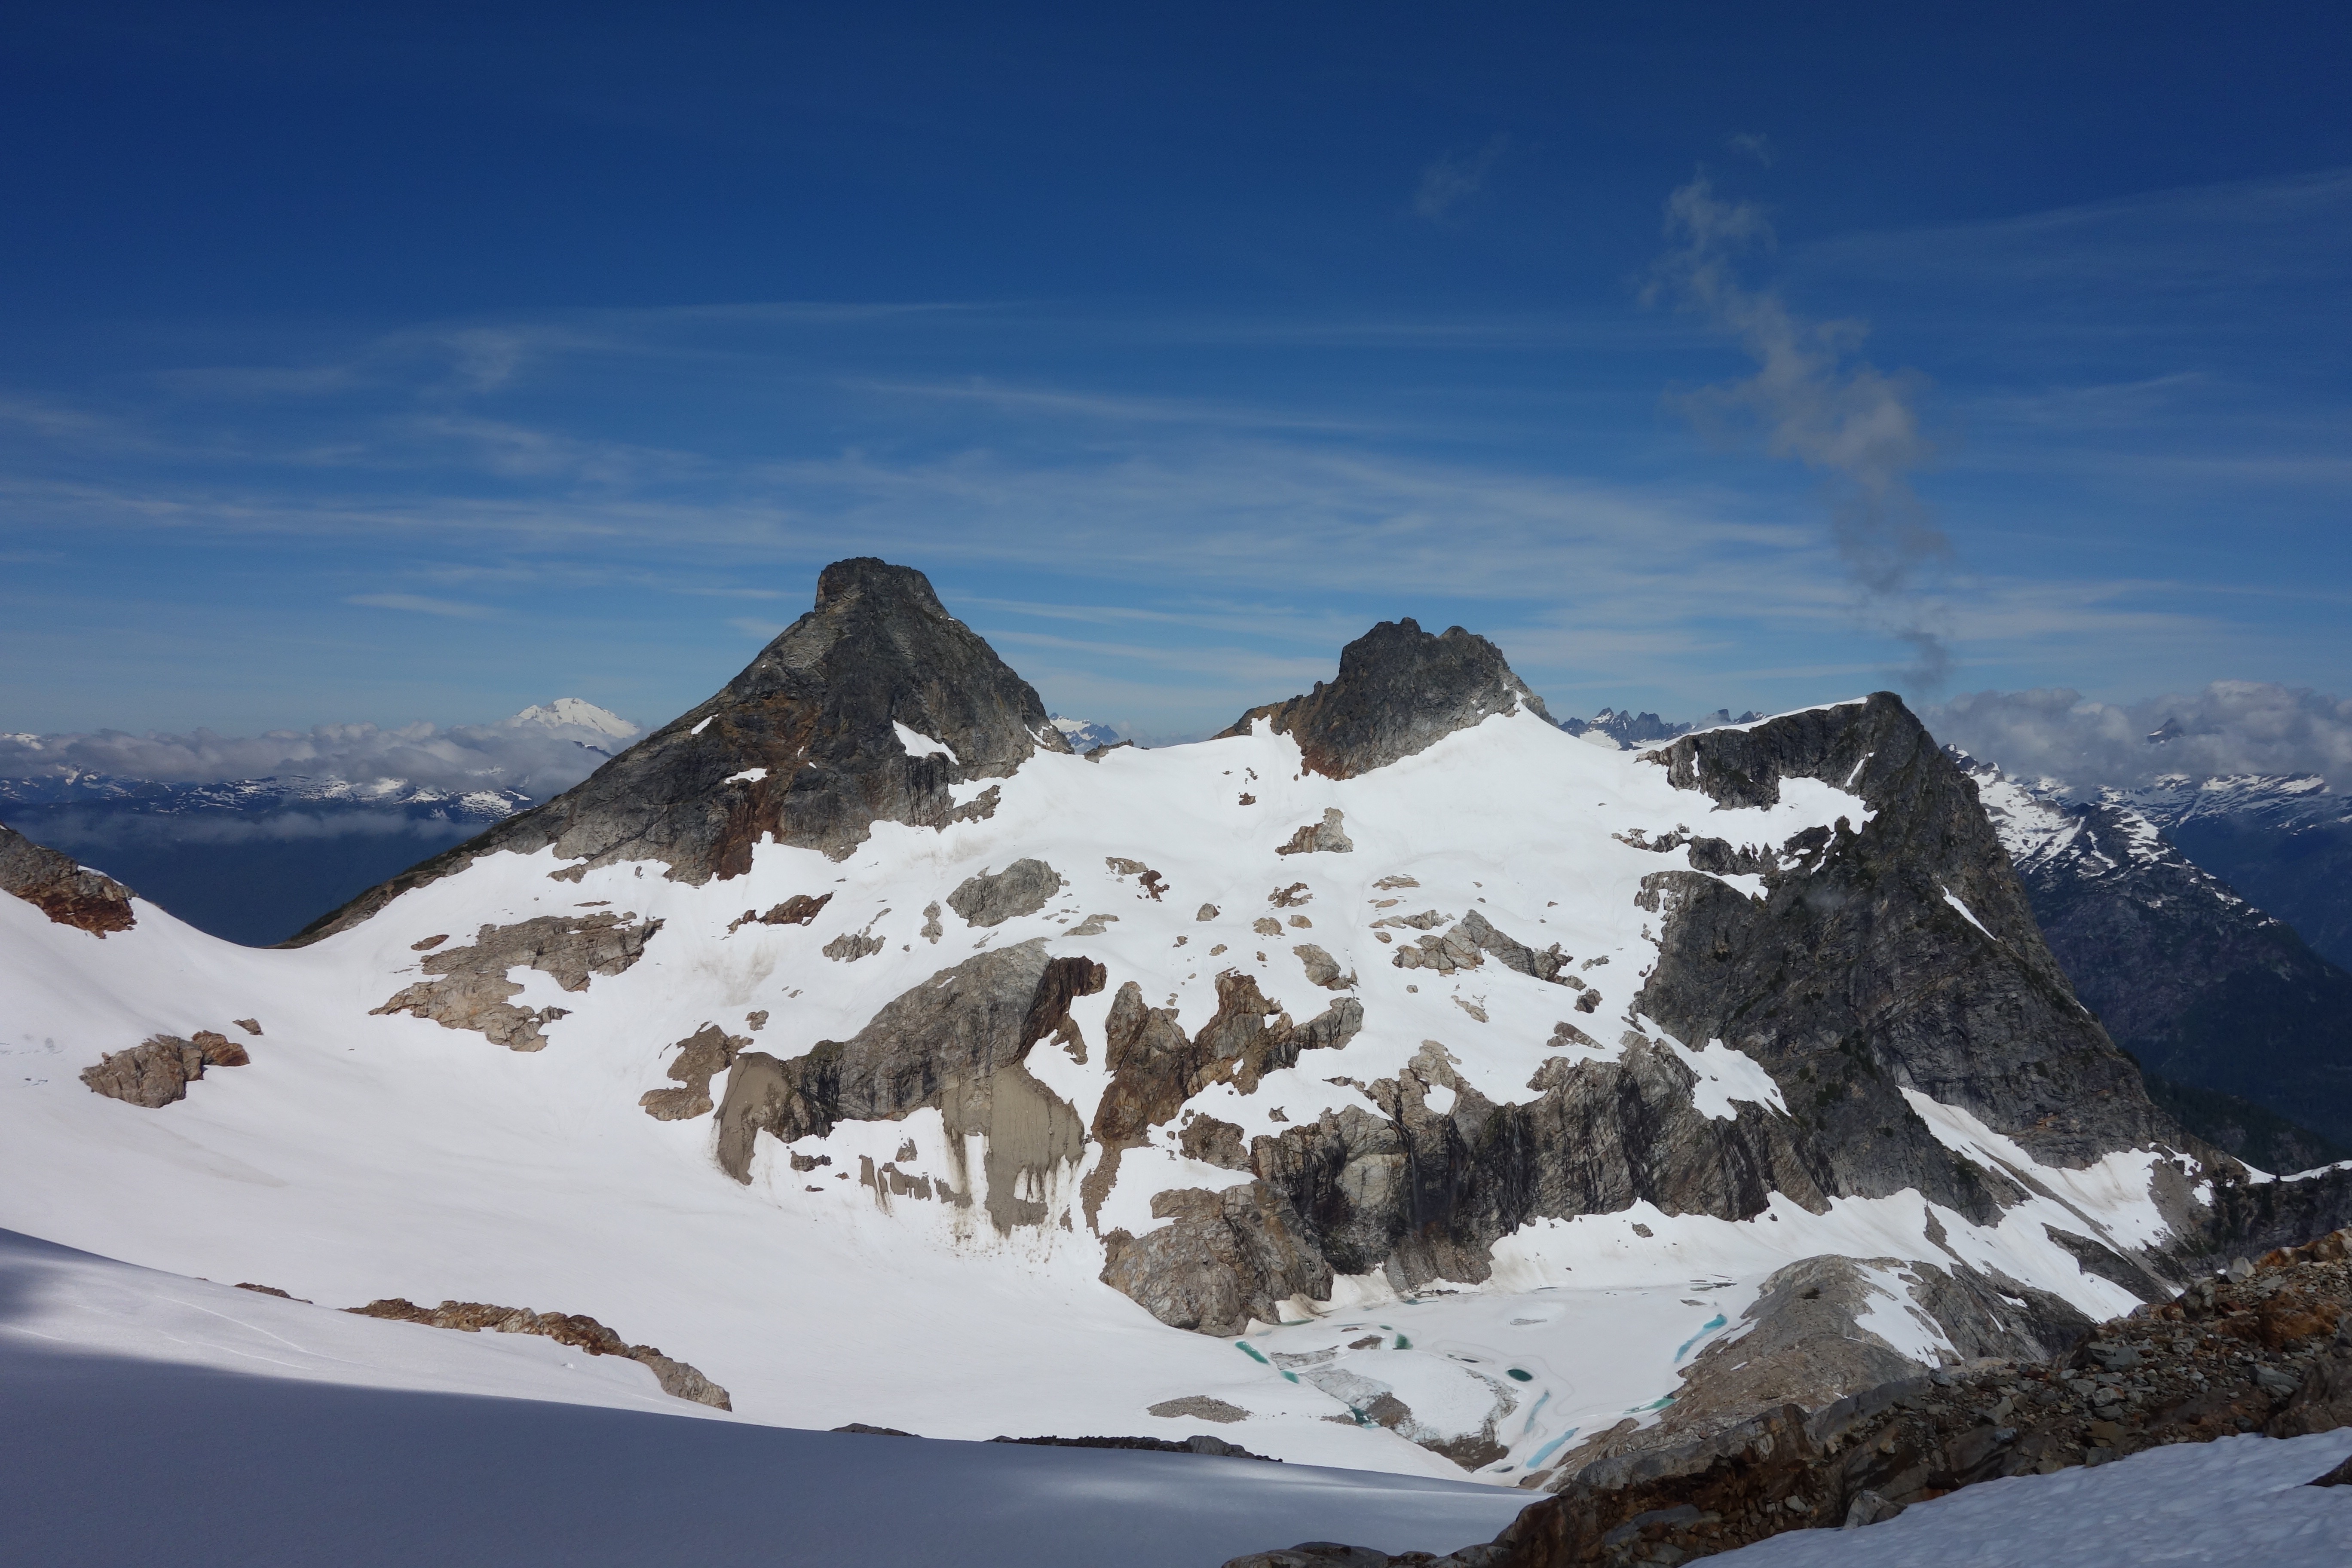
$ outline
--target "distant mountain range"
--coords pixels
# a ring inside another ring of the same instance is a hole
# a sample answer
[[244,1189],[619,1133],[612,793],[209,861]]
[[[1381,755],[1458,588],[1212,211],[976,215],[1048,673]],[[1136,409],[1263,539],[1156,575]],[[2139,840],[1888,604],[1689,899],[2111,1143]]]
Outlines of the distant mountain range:
[[1736,720],[1727,710],[1719,709],[1696,723],[1674,722],[1662,720],[1658,714],[1604,707],[1590,720],[1570,717],[1559,721],[1561,730],[1586,739],[1604,738],[1616,743],[1620,750],[1666,742],[1695,730],[1756,721],[1764,716],[1752,711],[1742,712]]
[[1051,722],[1074,750],[1081,754],[1118,743],[1122,737],[1109,726],[1092,721],[1071,719],[1057,713],[1049,715]]
[[126,736],[1,736],[0,816],[27,837],[114,875],[201,931],[250,946],[286,939],[314,917],[424,857],[466,839],[585,778],[639,732],[628,721],[575,697],[528,708],[496,725],[384,732],[359,725],[209,746],[244,758],[284,752],[287,763],[362,775],[378,767],[432,772],[435,783],[401,776],[343,776],[292,772],[230,780],[138,777],[88,768],[89,759],[201,766],[193,746],[159,745]]
[[[2117,1044],[2139,1059],[2153,1096],[2190,1130],[2259,1167],[2294,1172],[2352,1155],[2352,976],[2191,853],[2177,838],[2188,825],[2200,845],[2236,851],[2215,858],[2239,867],[2296,865],[2282,845],[2323,843],[2330,823],[2341,828],[2345,803],[2315,780],[2168,778],[2140,791],[2100,790],[2079,796],[2053,780],[2024,784],[1971,759],[1980,798],[2024,886],[2045,939],[2085,1004],[2097,1013]],[[2342,919],[2346,892],[2309,878],[2284,881],[2320,919]]]
[[2290,776],[2235,775],[2200,779],[2176,773],[2121,795],[2124,800],[2160,828],[2184,853],[2250,900],[2293,926],[2311,947],[2341,967],[2352,969],[2352,799],[2331,791],[2323,778],[2308,773]]

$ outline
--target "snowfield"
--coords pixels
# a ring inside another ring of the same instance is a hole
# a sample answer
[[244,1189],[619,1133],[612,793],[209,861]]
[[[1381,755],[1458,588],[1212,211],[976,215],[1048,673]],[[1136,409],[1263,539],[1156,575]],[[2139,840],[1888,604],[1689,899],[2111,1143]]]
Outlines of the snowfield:
[[[986,1178],[978,1136],[952,1142],[937,1110],[782,1145],[761,1134],[746,1186],[716,1168],[711,1118],[657,1121],[638,1108],[683,1040],[712,1023],[782,1057],[854,1035],[884,1003],[982,950],[1034,940],[1108,965],[1110,985],[1076,1003],[1078,1045],[1037,1044],[1027,1068],[1090,1121],[1107,1087],[1103,1022],[1123,981],[1196,1030],[1216,1010],[1216,974],[1238,967],[1302,1023],[1344,994],[1361,998],[1366,1026],[1340,1050],[1313,1050],[1245,1095],[1226,1084],[1191,1103],[1254,1136],[1369,1100],[1359,1087],[1433,1061],[1498,1104],[1533,1099],[1528,1081],[1551,1058],[1612,1057],[1657,1026],[1627,1011],[1658,951],[1653,916],[1633,902],[1643,876],[1689,860],[1640,843],[1681,828],[1762,847],[1869,809],[1830,784],[1792,779],[1772,808],[1718,809],[1635,754],[1589,745],[1526,711],[1492,717],[1405,760],[1344,782],[1304,773],[1296,742],[1268,732],[1161,750],[1036,755],[1004,781],[993,816],[937,830],[882,823],[847,860],[762,842],[747,875],[698,888],[666,879],[660,863],[609,865],[562,881],[554,854],[491,854],[309,949],[256,952],[209,939],[141,902],[136,929],[100,939],[0,898],[0,1226],[179,1275],[262,1283],[336,1308],[394,1295],[583,1313],[701,1369],[751,1423],[819,1429],[858,1421],[944,1437],[1098,1433],[1184,1436],[1207,1427],[1148,1407],[1203,1395],[1248,1412],[1216,1435],[1290,1461],[1461,1479],[1451,1460],[1349,1413],[1366,1377],[1402,1389],[1429,1437],[1494,1428],[1509,1453],[1479,1474],[1506,1487],[1576,1435],[1662,1408],[1693,1355],[1730,1333],[1772,1270],[1824,1251],[1888,1260],[1874,1331],[1905,1353],[1933,1358],[1942,1338],[1905,1297],[1902,1259],[1948,1260],[1925,1236],[2105,1319],[2134,1302],[2047,1237],[2043,1222],[2137,1244],[2158,1231],[2146,1152],[2054,1172],[1959,1113],[1914,1097],[1944,1142],[2041,1194],[1984,1227],[1905,1192],[1809,1214],[1786,1199],[1746,1223],[1636,1210],[1531,1225],[1496,1247],[1494,1278],[1400,1297],[1383,1276],[1342,1280],[1332,1302],[1296,1300],[1238,1342],[1171,1330],[1098,1279],[1105,1253],[1077,1196],[1100,1146],[1019,1195],[1046,1205],[1047,1223],[997,1233],[986,1211],[862,1182],[866,1162],[963,1193]],[[536,1053],[377,1007],[485,925],[604,911],[661,923],[635,965],[573,991],[519,966],[517,1006],[558,1008]],[[76,1076],[106,1052],[200,1029],[229,1030],[253,1055],[155,1111],[93,1095]],[[1475,911],[1530,947],[1559,942],[1601,1005],[1492,963],[1450,974],[1393,965],[1400,946]],[[1145,1234],[1156,1193],[1248,1179],[1183,1155],[1171,1124],[1153,1149],[1129,1150],[1096,1224]],[[1026,857],[1048,861],[1066,885],[1034,913],[975,929],[944,904],[959,883]],[[1780,1101],[1762,1069],[1717,1041],[1674,1041],[1709,1116]],[[1277,853],[1336,809],[1351,852]],[[741,921],[795,895],[830,899],[810,925]],[[530,1353],[500,1375],[583,1387],[586,1372],[537,1366]],[[1315,985],[1304,943],[1337,961],[1336,991]],[[843,961],[824,947],[860,933],[879,950]],[[482,1391],[567,1397],[518,1382]],[[698,1442],[747,1441],[703,1423]]]
[[695,1568],[731,1562],[1024,1568],[1201,1568],[1277,1541],[1357,1535],[1441,1550],[1500,1531],[1523,1500],[1475,1485],[1182,1455],[951,1443],[761,1427],[663,1394],[636,1363],[580,1354],[540,1339],[378,1321],[139,1268],[0,1233],[0,1470],[8,1479],[0,1562],[30,1565],[167,1563],[175,1568],[248,1568],[252,1564],[499,1564],[501,1568]]
[[1710,1560],[1729,1568],[2152,1568],[2166,1564],[2241,1564],[2262,1568],[2341,1568],[2352,1546],[2352,1488],[2305,1485],[2352,1455],[2352,1429],[2283,1440],[2250,1435],[2157,1448],[2102,1467],[1993,1480],[1908,1509],[1895,1519],[1857,1531],[1799,1530]]

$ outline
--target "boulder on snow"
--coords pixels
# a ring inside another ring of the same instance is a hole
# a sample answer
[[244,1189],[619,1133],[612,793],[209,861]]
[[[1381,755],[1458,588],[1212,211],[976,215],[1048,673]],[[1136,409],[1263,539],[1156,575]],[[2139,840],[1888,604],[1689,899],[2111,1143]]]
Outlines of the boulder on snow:
[[1276,853],[1279,856],[1321,852],[1346,853],[1353,851],[1353,843],[1344,833],[1344,814],[1337,808],[1325,808],[1320,823],[1306,825],[1299,827],[1286,844],[1276,848]]
[[104,874],[85,868],[70,858],[39,844],[0,824],[0,889],[40,909],[53,922],[72,926],[102,938],[109,932],[130,930],[135,925],[131,889]]
[[973,927],[994,927],[1008,920],[1034,913],[1045,907],[1064,885],[1064,879],[1046,861],[1024,857],[993,875],[983,871],[966,879],[949,895],[945,903]]
[[593,1355],[619,1355],[648,1366],[664,1391],[676,1397],[731,1411],[730,1394],[691,1365],[667,1356],[656,1346],[629,1344],[613,1330],[587,1315],[553,1313],[484,1303],[445,1300],[430,1310],[401,1298],[389,1298],[344,1310],[355,1315],[468,1332],[487,1331],[542,1336]]
[[100,1062],[84,1069],[79,1079],[95,1092],[150,1110],[184,1099],[186,1083],[202,1079],[207,1067],[237,1067],[250,1064],[245,1048],[215,1031],[197,1031],[192,1039],[157,1034],[132,1049],[105,1055]]

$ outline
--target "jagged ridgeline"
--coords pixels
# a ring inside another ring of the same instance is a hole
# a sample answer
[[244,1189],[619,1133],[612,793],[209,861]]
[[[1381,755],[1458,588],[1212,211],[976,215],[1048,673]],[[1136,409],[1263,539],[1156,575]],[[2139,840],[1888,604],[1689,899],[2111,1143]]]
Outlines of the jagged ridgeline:
[[[1737,1421],[1776,1401],[1821,1404],[1937,1359],[2045,1354],[2089,1323],[2168,1292],[2192,1261],[2324,1231],[2347,1217],[2347,1175],[2266,1184],[2171,1122],[2054,963],[1971,782],[1892,694],[1683,734],[1650,752],[1614,752],[1565,734],[1486,638],[1384,622],[1341,651],[1336,676],[1196,745],[1072,753],[1035,693],[908,568],[859,559],[826,568],[813,607],[721,690],[555,799],[367,893],[279,952],[225,957],[158,911],[108,926],[104,1007],[89,998],[98,942],[71,866],[26,866],[21,880],[61,913],[9,926],[9,997],[67,1031],[88,1054],[173,1051],[217,1021],[267,1016],[236,1073],[183,1072],[174,1096],[96,1094],[20,1121],[28,1139],[136,1137],[134,1118],[200,1120],[247,1094],[281,1109],[213,1134],[240,1160],[336,1191],[365,1187],[497,1240],[476,1257],[436,1247],[441,1220],[377,1226],[368,1255],[457,1300],[561,1300],[677,1347],[754,1415],[988,1436],[1030,1409],[1039,1430],[1157,1432],[1182,1420],[1244,1424],[1254,1452],[1522,1482]],[[274,1200],[217,1273],[305,1283],[343,1220]],[[199,1230],[266,1189],[194,1168],[120,1206]],[[761,1327],[807,1301],[889,1300],[790,1335]],[[302,1292],[348,1300],[421,1294],[406,1279],[351,1277]],[[1050,1376],[1023,1359],[1050,1296],[1066,1359]]]

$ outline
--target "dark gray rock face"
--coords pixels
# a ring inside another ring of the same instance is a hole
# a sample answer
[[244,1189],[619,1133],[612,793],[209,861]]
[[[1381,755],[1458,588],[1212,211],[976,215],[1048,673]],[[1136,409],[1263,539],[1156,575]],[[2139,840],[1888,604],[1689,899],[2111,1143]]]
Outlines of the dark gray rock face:
[[[1439,1279],[1475,1282],[1489,1276],[1492,1244],[1534,1217],[1614,1212],[1644,1199],[1671,1213],[1703,1212],[1740,1218],[1761,1212],[1777,1189],[1816,1209],[1826,1205],[1815,1167],[1787,1119],[1745,1105],[1736,1120],[1710,1120],[1691,1104],[1694,1074],[1664,1046],[1635,1036],[1617,1061],[1552,1061],[1536,1075],[1529,1102],[1499,1108],[1457,1078],[1433,1042],[1401,1076],[1365,1086],[1383,1116],[1349,1107],[1252,1142],[1250,1165],[1259,1181],[1219,1194],[1177,1193],[1155,1200],[1155,1212],[1179,1220],[1135,1242],[1107,1238],[1113,1262],[1105,1278],[1174,1324],[1218,1334],[1240,1331],[1250,1317],[1276,1321],[1277,1302],[1295,1293],[1321,1296],[1331,1274],[1383,1271],[1403,1291]],[[1452,1091],[1444,1112],[1430,1108],[1433,1088]]]
[[[1735,1118],[1709,1118],[1693,1105],[1694,1073],[1664,1042],[1618,1026],[1622,1053],[1614,1060],[1560,1058],[1535,1073],[1525,1102],[1498,1106],[1458,1079],[1434,1041],[1398,1078],[1363,1086],[1384,1115],[1351,1109],[1252,1142],[1253,1184],[1223,1191],[1164,1194],[1154,1209],[1178,1222],[1138,1239],[1113,1233],[1105,1278],[1173,1324],[1229,1334],[1293,1294],[1320,1295],[1330,1274],[1384,1270],[1402,1290],[1435,1279],[1483,1280],[1493,1243],[1532,1219],[1614,1212],[1643,1199],[1666,1211],[1744,1218],[1762,1213],[1775,1191],[1819,1212],[1833,1195],[1885,1196],[1907,1188],[1985,1222],[2026,1193],[2021,1180],[1954,1155],[1907,1107],[1903,1087],[1966,1109],[2047,1163],[2080,1166],[2111,1151],[2161,1142],[2231,1173],[2235,1164],[2179,1132],[2148,1100],[2135,1068],[2073,997],[1969,782],[1895,697],[1789,716],[1748,730],[1686,734],[1658,755],[1675,783],[1730,806],[1773,803],[1785,778],[1817,778],[1861,795],[1870,817],[1769,847],[1675,836],[1645,847],[1763,878],[1760,900],[1689,869],[1664,869],[1648,879],[1643,902],[1659,917],[1663,954],[1633,1006],[1692,1045],[1719,1039],[1763,1064],[1790,1111],[1734,1101]],[[1195,1089],[1201,1054],[1167,1019],[1122,989],[1108,1030],[1116,1074],[1094,1131],[1108,1145],[1170,1118]],[[1492,956],[1533,977],[1560,979],[1557,960],[1465,919],[1440,956],[1465,967]],[[1228,1004],[1239,1020],[1274,1009],[1236,984]],[[2137,1279],[2174,1261],[2115,1258],[2112,1268]],[[2185,1175],[2168,1200],[2190,1223]],[[1590,1037],[1565,1023],[1556,1043]],[[1257,1058],[1236,1055],[1237,1084]]]
[[963,881],[945,901],[971,926],[994,927],[1008,920],[1034,913],[1044,908],[1064,885],[1064,880],[1046,861],[1023,858],[993,875],[983,872]]
[[131,889],[100,873],[86,869],[68,856],[35,842],[0,824],[0,889],[37,907],[54,922],[69,925],[102,938],[108,931],[130,930],[135,923]]
[[[1036,694],[976,634],[946,612],[922,573],[866,557],[835,563],[820,574],[815,605],[719,693],[635,744],[573,789],[372,890],[303,931],[289,946],[312,942],[367,918],[401,892],[461,869],[478,855],[505,849],[527,854],[551,845],[574,871],[630,859],[666,861],[671,878],[696,885],[744,873],[762,836],[843,858],[866,839],[877,819],[936,827],[994,812],[990,793],[958,808],[950,784],[1008,776],[1037,751],[1068,752]],[[902,742],[898,725],[943,745],[950,756]]]
[[[719,1112],[717,1158],[727,1173],[747,1184],[756,1134],[762,1130],[782,1141],[826,1134],[838,1121],[897,1120],[918,1109],[940,1109],[956,1147],[967,1131],[985,1134],[988,1210],[1000,1230],[1043,1221],[1044,1205],[1017,1196],[1024,1174],[1042,1177],[1081,1158],[1086,1131],[1075,1110],[1039,1083],[1022,1065],[1032,1046],[1065,1026],[1072,1000],[1102,989],[1104,968],[1082,957],[1051,958],[1038,940],[983,952],[939,973],[888,1004],[851,1041],[821,1041],[804,1056],[785,1059],[751,1050],[736,1056]],[[962,1173],[958,1201],[970,1202],[973,1173]]]
[[1494,644],[1458,626],[1433,637],[1410,618],[1378,625],[1342,650],[1337,680],[1318,683],[1310,693],[1246,711],[1223,735],[1247,734],[1257,719],[1268,719],[1276,731],[1297,739],[1308,770],[1332,778],[1350,778],[1422,752],[1454,731],[1475,725],[1492,714],[1514,712],[1523,704],[1549,721],[1541,700],[1516,676]]
[[2178,1135],[2148,1101],[2136,1069],[2080,1004],[2041,937],[2032,909],[1967,778],[1893,693],[1877,693],[1860,704],[1788,715],[1751,729],[1682,736],[1660,752],[1674,783],[1731,806],[1776,803],[1783,778],[1815,778],[1857,794],[1874,813],[1868,822],[1756,849],[1774,857],[1761,903],[1709,877],[1670,871],[1654,879],[1665,949],[1634,1006],[1687,1042],[1719,1038],[1765,1065],[1828,1164],[1836,1192],[1875,1196],[1916,1184],[1932,1196],[1951,1189],[1954,1163],[1896,1093],[1904,1086],[1969,1111],[2045,1162],[2077,1167],[2110,1152]]

